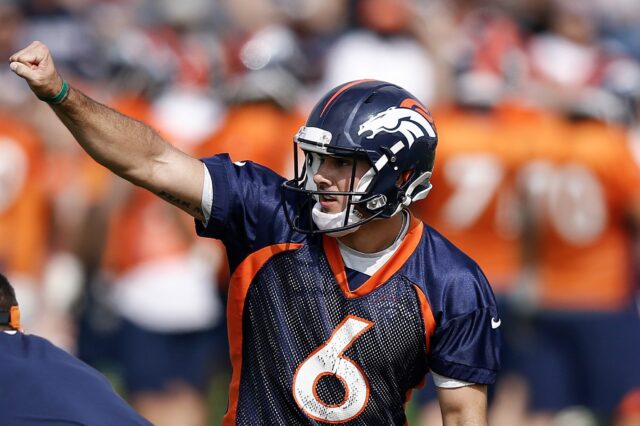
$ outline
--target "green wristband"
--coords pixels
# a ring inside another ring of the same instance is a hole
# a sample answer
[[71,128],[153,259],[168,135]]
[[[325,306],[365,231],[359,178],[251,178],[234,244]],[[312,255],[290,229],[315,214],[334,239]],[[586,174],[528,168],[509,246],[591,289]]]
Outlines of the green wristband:
[[67,82],[63,79],[63,83],[59,93],[55,96],[51,97],[38,96],[39,99],[50,104],[55,105],[62,103],[67,96],[69,91],[69,87]]

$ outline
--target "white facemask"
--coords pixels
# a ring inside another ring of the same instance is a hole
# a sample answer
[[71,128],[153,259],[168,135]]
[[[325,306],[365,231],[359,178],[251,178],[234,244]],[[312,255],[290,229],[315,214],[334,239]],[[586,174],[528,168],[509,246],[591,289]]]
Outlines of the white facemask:
[[[321,211],[321,207],[319,203],[316,203],[312,210],[313,221],[320,230],[325,230],[342,227],[344,225],[345,215],[345,211],[337,213],[326,213]],[[354,232],[361,227],[357,226],[350,229],[333,232],[329,232],[327,235],[337,238],[347,235]],[[362,220],[362,216],[352,207],[347,224],[350,225],[358,222]]]

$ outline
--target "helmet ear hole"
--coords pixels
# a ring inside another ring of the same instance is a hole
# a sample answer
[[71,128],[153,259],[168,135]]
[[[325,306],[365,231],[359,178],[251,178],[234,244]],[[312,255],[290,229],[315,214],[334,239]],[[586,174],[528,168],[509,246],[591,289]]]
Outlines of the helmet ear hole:
[[422,174],[416,177],[409,187],[406,189],[406,193],[411,200],[411,202],[419,200],[426,198],[432,187],[430,179],[433,173],[429,171]]

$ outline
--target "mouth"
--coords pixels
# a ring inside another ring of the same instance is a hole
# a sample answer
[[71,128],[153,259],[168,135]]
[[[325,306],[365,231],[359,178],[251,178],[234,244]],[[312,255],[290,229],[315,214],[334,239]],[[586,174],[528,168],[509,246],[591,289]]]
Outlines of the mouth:
[[320,195],[319,200],[320,205],[323,209],[327,210],[331,209],[335,209],[335,206],[338,206],[339,204],[337,197],[328,195]]

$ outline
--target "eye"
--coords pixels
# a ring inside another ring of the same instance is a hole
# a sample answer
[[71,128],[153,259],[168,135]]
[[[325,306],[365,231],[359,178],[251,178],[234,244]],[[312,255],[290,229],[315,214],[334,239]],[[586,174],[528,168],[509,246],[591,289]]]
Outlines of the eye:
[[351,167],[353,164],[353,159],[345,157],[339,157],[335,158],[335,164],[339,167]]

